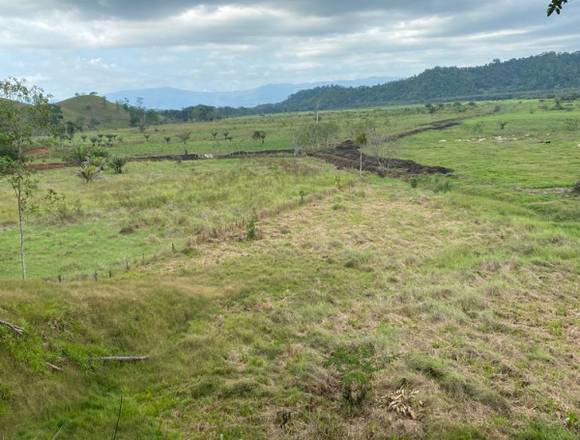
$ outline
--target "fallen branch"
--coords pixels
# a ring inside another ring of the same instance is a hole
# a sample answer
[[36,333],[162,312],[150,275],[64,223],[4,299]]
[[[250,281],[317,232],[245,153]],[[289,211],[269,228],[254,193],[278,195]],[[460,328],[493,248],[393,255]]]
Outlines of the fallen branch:
[[63,370],[62,368],[58,366],[48,362],[46,362],[46,365],[51,369],[55,371],[62,372]]
[[149,357],[151,356],[105,356],[103,357],[96,358],[99,360],[104,361],[132,362],[145,361],[151,358]]
[[24,332],[23,328],[22,328],[17,325],[11,323],[7,321],[1,320],[0,321],[0,325],[3,325],[9,328],[16,334],[20,336],[22,336]]

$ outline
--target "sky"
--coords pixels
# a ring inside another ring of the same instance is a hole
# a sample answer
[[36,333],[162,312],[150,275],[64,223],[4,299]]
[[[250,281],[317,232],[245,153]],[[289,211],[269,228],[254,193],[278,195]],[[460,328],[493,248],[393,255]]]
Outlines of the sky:
[[292,83],[387,76],[407,77],[434,66],[461,66],[485,64],[496,58],[503,60],[552,51],[580,51],[580,0],[571,0],[561,16],[546,17],[547,0],[218,0],[214,1],[158,0],[0,0],[0,79],[12,76],[26,79],[59,98],[90,92],[106,93],[119,90],[169,86],[199,91],[243,90],[270,83]]

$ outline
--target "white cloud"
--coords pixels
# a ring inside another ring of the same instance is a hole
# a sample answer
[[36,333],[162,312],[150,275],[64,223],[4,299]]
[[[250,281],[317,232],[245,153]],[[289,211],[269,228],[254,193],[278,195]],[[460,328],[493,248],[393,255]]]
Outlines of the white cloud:
[[62,96],[78,91],[110,91],[116,89],[166,85],[206,90],[215,89],[247,88],[270,82],[298,82],[344,78],[411,74],[434,65],[466,65],[486,62],[496,57],[507,58],[529,55],[549,50],[579,50],[577,24],[580,17],[580,4],[571,1],[564,15],[547,19],[545,15],[546,0],[467,0],[460,2],[453,0],[361,0],[355,1],[317,0],[214,0],[199,1],[177,0],[19,0],[0,0],[0,76],[17,75],[35,78],[42,86]]

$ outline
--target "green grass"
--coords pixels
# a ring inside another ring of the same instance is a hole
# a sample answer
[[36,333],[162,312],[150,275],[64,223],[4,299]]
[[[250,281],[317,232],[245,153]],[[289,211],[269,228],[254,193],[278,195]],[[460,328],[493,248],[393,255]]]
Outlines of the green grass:
[[[38,187],[35,201],[38,209],[30,215],[26,242],[31,277],[47,277],[89,275],[96,271],[105,276],[110,268],[116,271],[125,266],[125,260],[142,262],[158,254],[172,252],[172,246],[181,251],[201,236],[218,237],[242,228],[255,216],[275,214],[277,210],[300,203],[302,192],[308,198],[335,188],[339,177],[346,182],[354,177],[339,174],[329,165],[306,159],[274,159],[270,160],[233,160],[177,163],[171,162],[131,163],[124,175],[115,175],[108,172],[97,181],[85,185],[70,169],[37,173]],[[0,278],[14,278],[18,271],[18,233],[12,196],[6,185],[0,188],[3,230],[0,236]],[[45,199],[50,189],[64,198],[50,203]]]
[[[201,122],[185,124],[167,124],[148,127],[144,134],[138,128],[100,129],[76,134],[73,144],[83,143],[90,144],[90,138],[98,134],[117,134],[120,138],[111,149],[111,153],[117,155],[138,156],[191,153],[227,153],[241,150],[250,151],[264,149],[284,149],[293,148],[295,136],[304,125],[314,122],[316,118],[312,112],[267,115],[237,118],[210,122]],[[471,117],[491,112],[495,104],[491,103],[479,103],[477,107],[468,109],[464,112],[457,112],[451,107],[446,107],[433,115],[427,113],[423,106],[390,107],[371,109],[321,112],[319,118],[322,122],[332,122],[339,126],[333,141],[340,141],[353,136],[357,126],[370,122],[376,129],[377,134],[383,135],[396,133],[438,120],[460,117]],[[35,161],[46,162],[61,161],[63,154],[71,147],[67,141],[63,149],[54,146],[50,156],[43,155],[35,157]],[[251,138],[256,129],[267,132],[264,144]],[[176,136],[183,132],[189,132],[192,136],[185,144]],[[232,137],[231,141],[224,140],[225,131]],[[165,140],[166,136],[171,139],[168,144]],[[149,135],[149,141],[145,140],[145,135]],[[215,139],[211,133],[217,133]],[[82,136],[86,136],[86,140],[82,141]],[[91,107],[98,108],[98,103]]]
[[83,96],[79,96],[68,99],[57,104],[62,111],[64,120],[69,121],[81,126],[90,126],[92,120],[99,127],[101,126],[107,129],[114,129],[128,126],[130,117],[128,112],[122,106],[106,101],[103,97],[88,95]]
[[[525,216],[536,215],[552,220],[559,225],[579,232],[580,205],[577,198],[571,194],[572,187],[580,178],[580,129],[568,129],[568,120],[580,121],[580,110],[564,111],[543,111],[538,108],[541,104],[535,100],[498,114],[470,120],[455,128],[441,132],[426,132],[419,135],[401,140],[395,148],[401,156],[424,163],[445,166],[454,169],[456,180],[451,183],[455,189],[464,194],[488,198],[494,201],[506,201],[509,205],[522,208]],[[503,129],[497,124],[501,121],[508,124]],[[431,183],[427,180],[426,187]]]

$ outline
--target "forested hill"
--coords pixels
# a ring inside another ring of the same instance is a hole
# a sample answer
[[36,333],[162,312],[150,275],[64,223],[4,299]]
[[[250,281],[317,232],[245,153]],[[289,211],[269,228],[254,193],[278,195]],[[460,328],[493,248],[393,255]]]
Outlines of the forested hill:
[[296,93],[281,103],[262,107],[264,111],[293,111],[319,109],[331,109],[377,105],[394,103],[422,102],[439,100],[470,99],[515,96],[523,92],[541,92],[580,88],[580,52],[573,53],[550,53],[502,62],[498,60],[484,66],[460,68],[456,67],[438,67],[427,70],[417,76],[377,86],[350,88],[336,86],[320,87]]

